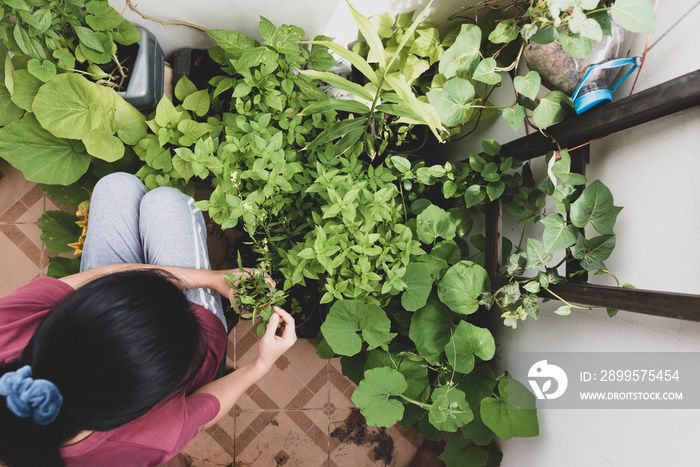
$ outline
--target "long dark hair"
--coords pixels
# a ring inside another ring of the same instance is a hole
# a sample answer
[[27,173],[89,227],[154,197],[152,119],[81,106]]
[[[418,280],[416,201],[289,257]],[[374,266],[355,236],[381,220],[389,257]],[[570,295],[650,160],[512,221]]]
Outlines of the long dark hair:
[[0,397],[0,459],[10,466],[62,466],[59,447],[83,430],[107,431],[128,423],[184,388],[195,376],[203,361],[205,338],[201,335],[200,324],[181,290],[162,271],[138,270],[103,276],[81,287],[56,306],[39,324],[27,346],[16,360],[0,366],[0,375],[30,364],[35,379],[45,379],[54,383],[63,396],[63,404],[56,420],[48,425],[39,427],[31,418],[19,418],[10,411]]

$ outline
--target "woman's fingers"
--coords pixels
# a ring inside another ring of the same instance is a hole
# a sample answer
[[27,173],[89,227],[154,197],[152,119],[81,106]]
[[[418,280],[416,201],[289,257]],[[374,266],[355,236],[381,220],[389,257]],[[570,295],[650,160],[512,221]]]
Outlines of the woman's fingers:
[[293,317],[286,311],[279,307],[274,307],[275,315],[278,315],[285,324],[282,333],[281,337],[285,340],[291,340],[293,343],[296,339],[295,328],[295,321]]

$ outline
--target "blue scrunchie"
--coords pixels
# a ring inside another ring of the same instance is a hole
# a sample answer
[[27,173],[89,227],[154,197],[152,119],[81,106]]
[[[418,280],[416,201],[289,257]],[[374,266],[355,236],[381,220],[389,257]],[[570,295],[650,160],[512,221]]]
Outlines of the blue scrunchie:
[[27,365],[18,370],[9,372],[0,377],[0,395],[7,397],[7,406],[16,416],[24,418],[31,416],[38,425],[47,425],[55,420],[61,408],[63,398],[58,389],[51,381],[40,379],[35,380],[31,377],[32,371],[31,366]]

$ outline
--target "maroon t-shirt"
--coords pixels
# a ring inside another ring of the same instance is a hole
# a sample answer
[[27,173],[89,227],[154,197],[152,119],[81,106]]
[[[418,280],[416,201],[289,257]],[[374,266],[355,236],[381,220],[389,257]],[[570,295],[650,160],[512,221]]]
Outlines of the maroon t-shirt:
[[[196,435],[200,427],[213,419],[218,413],[220,406],[218,399],[210,394],[192,394],[195,390],[213,380],[224,352],[227,336],[220,320],[211,312],[197,305],[191,304],[207,337],[207,353],[205,361],[192,384],[188,386],[185,392],[157,406],[139,418],[116,429],[106,432],[95,432],[79,443],[61,449],[61,454],[67,466],[88,466],[92,467],[121,465],[136,466],[157,466],[169,460],[182,450]],[[17,357],[27,344],[39,322],[59,302],[75,290],[59,280],[47,277],[41,277],[17,290],[0,298],[0,361],[8,361]]]

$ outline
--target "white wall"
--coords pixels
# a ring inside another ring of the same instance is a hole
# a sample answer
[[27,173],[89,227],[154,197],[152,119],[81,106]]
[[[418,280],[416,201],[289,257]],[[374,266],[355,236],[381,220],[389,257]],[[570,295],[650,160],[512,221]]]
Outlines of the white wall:
[[[589,179],[599,178],[612,190],[617,205],[624,207],[616,226],[617,248],[606,264],[621,280],[643,288],[700,294],[700,106],[609,137],[592,145]],[[516,439],[502,444],[505,467],[566,467],[699,465],[700,445],[697,440],[698,411],[633,410],[540,410],[540,436],[533,439]],[[615,318],[608,318],[605,311],[578,312],[564,318],[552,314],[553,304],[545,304],[539,320],[522,323],[516,331],[501,326],[497,335],[498,353],[505,357],[509,351],[656,351],[700,351],[700,323],[655,317],[621,311]],[[322,33],[349,42],[358,38],[346,4],[340,0],[273,0],[241,1],[143,0],[135,2],[143,12],[167,20],[178,19],[211,28],[225,28],[256,36],[259,14],[277,24],[295,24],[304,28],[309,38]],[[686,17],[649,52],[636,92],[700,68],[700,6]],[[203,34],[183,26],[163,26],[143,20],[128,10],[124,16],[154,31],[167,55],[179,47],[202,47],[209,44]],[[365,15],[420,9],[426,0],[356,0],[352,3]],[[659,1],[657,28],[651,43],[687,12],[696,0]],[[438,1],[430,20],[445,25],[445,18],[467,2],[453,0]],[[492,129],[481,135],[504,141],[517,137],[507,127],[503,132]],[[629,93],[633,76],[616,92],[616,99]],[[642,53],[645,36],[636,38],[632,53]],[[119,12],[124,8],[124,0],[109,0]],[[606,281],[598,276],[591,280]]]
[[[700,106],[611,136],[591,145],[591,162],[587,171],[590,180],[598,178],[612,190],[616,205],[623,206],[616,225],[617,247],[606,265],[623,281],[648,289],[700,294]],[[583,467],[616,466],[682,466],[699,465],[698,421],[700,410],[540,410],[540,434],[539,438],[512,440],[502,444],[505,466]],[[544,305],[539,321],[527,321],[516,330],[501,328],[496,341],[503,345],[497,352],[505,356],[509,351],[598,352],[626,352],[630,351],[671,352],[700,351],[700,323],[621,312],[611,320],[604,311],[583,311],[563,318],[553,314],[554,302]],[[700,68],[700,46],[699,39],[700,10],[699,6],[650,50],[635,89],[638,92]],[[650,38],[650,45],[695,4],[696,0],[659,1],[656,33]],[[633,76],[615,94],[616,100],[630,93]],[[633,53],[642,54],[646,39],[645,35],[635,39]],[[590,281],[614,285],[602,276],[592,276]]]

